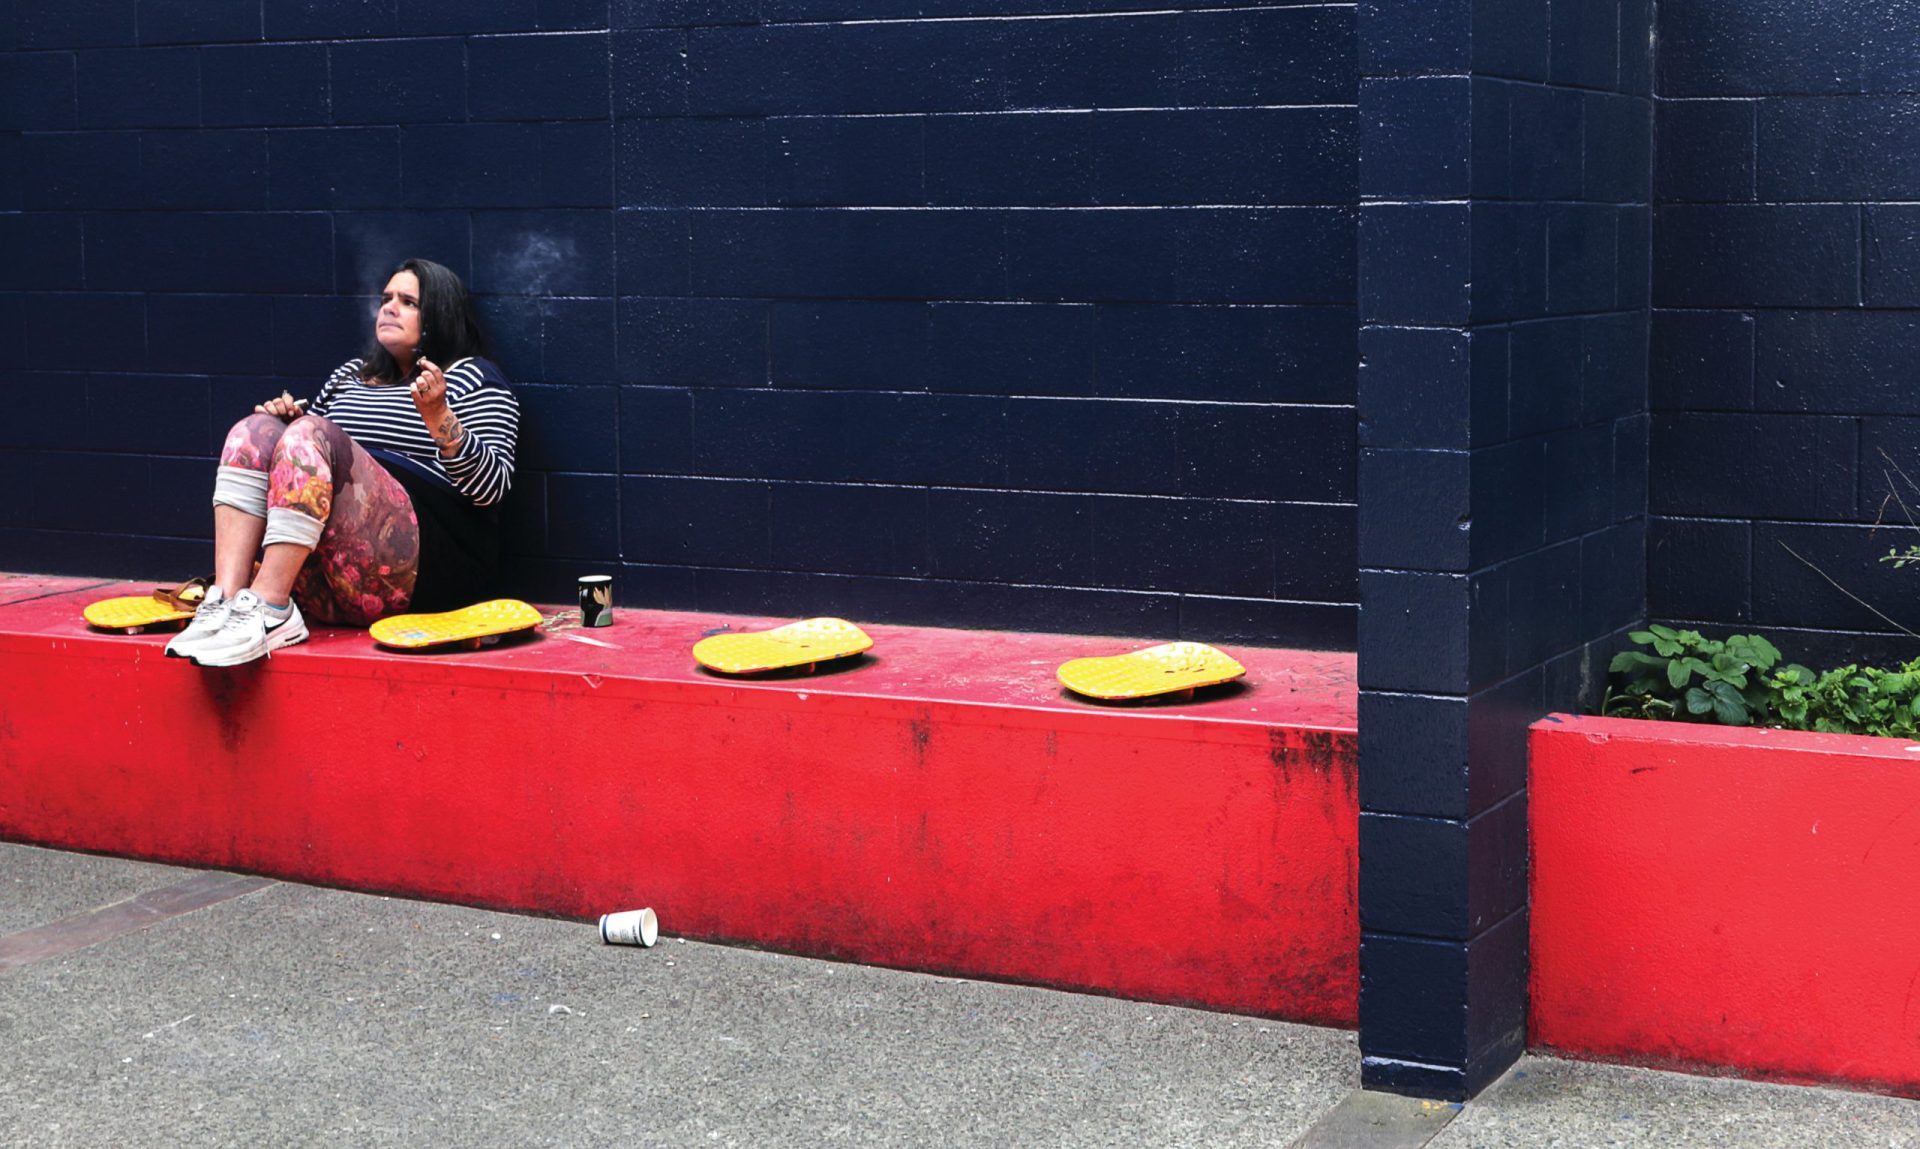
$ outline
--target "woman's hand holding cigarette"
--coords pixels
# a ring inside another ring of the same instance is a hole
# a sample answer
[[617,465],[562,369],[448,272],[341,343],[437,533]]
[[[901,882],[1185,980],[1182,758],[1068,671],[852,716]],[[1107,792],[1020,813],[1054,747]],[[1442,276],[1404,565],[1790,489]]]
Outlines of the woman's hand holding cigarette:
[[281,396],[270,399],[254,408],[255,412],[274,416],[290,421],[302,415],[306,400],[296,400],[288,393],[283,391]]
[[444,413],[446,406],[446,382],[442,369],[430,360],[423,357],[417,361],[418,373],[410,385],[411,396],[416,408],[430,426],[436,421],[435,417]]
[[449,406],[446,398],[447,384],[441,368],[424,357],[416,361],[420,372],[410,386],[412,399],[442,457],[450,458],[457,454],[465,434],[464,428]]

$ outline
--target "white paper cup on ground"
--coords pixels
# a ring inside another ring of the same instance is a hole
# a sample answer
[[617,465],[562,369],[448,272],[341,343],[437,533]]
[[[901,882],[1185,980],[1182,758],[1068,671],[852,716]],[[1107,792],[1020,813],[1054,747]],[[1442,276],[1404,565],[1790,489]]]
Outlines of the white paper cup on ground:
[[655,946],[658,936],[658,924],[655,912],[649,908],[602,915],[599,921],[600,934],[604,943],[622,945]]

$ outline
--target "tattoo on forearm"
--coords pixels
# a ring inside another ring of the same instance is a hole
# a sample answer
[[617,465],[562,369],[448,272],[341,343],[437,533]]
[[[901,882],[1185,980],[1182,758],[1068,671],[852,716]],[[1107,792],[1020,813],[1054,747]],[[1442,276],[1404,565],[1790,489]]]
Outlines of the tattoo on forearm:
[[450,409],[431,431],[431,435],[436,444],[443,449],[449,449],[459,444],[465,433],[464,428],[457,416]]

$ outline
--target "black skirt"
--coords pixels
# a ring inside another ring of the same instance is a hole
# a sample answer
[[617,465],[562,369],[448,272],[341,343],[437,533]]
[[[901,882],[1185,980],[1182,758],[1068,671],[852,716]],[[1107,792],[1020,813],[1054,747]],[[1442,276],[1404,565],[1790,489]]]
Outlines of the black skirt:
[[404,457],[385,451],[368,452],[405,488],[413,507],[420,534],[418,572],[409,610],[424,612],[450,610],[498,597],[499,541],[499,507],[478,507],[438,476]]

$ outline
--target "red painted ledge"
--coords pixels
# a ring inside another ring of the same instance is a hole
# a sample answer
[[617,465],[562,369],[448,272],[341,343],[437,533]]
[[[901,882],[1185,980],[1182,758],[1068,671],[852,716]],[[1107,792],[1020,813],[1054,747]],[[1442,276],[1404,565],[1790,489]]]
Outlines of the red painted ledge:
[[872,625],[874,653],[841,670],[801,678],[743,681],[706,674],[686,654],[702,632],[769,621],[622,609],[613,628],[555,633],[475,653],[407,657],[378,650],[362,631],[328,630],[262,664],[220,672],[161,657],[164,636],[99,636],[79,620],[80,605],[121,587],[0,575],[0,838],[570,917],[651,904],[667,932],[880,964],[1026,982],[1350,1026],[1357,1006],[1356,783],[1354,655],[1235,647],[1250,684],[1166,707],[1099,707],[1067,698],[1052,677],[1062,660],[1129,647],[1131,640]]
[[1532,1042],[1578,1056],[1801,1082],[1833,1083],[1920,1097],[1920,744],[1904,740],[1555,715],[1532,727],[1529,795],[1532,842]]

